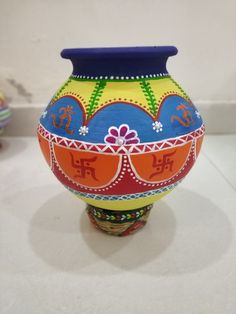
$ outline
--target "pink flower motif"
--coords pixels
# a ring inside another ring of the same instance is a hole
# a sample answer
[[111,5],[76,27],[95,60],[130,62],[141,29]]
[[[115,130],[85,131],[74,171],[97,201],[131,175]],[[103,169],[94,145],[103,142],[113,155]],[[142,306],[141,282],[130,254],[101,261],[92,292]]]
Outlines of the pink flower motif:
[[104,141],[109,144],[120,145],[118,146],[127,145],[136,144],[140,143],[140,140],[136,131],[134,130],[130,130],[128,125],[127,124],[123,124],[118,128],[113,126],[109,128],[108,133],[109,134],[105,136]]

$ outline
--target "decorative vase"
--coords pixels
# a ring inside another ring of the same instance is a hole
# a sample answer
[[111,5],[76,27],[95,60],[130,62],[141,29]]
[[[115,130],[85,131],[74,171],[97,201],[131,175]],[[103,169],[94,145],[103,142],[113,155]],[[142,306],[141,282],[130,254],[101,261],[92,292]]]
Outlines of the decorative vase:
[[70,59],[73,65],[73,73],[56,93],[41,116],[38,131],[39,142],[46,161],[55,175],[66,188],[88,204],[87,212],[92,223],[100,229],[108,233],[121,236],[130,234],[144,226],[153,203],[172,191],[190,171],[199,153],[204,133],[204,126],[201,116],[187,95],[166,70],[166,60],[177,53],[177,48],[170,46],[164,47],[146,47],[67,49],[62,51],[61,56],[66,59]]
[[[10,120],[10,116],[11,116],[10,110],[5,97],[0,91],[0,136],[3,132],[5,127],[9,124]],[[1,148],[1,144],[0,142],[0,146]]]

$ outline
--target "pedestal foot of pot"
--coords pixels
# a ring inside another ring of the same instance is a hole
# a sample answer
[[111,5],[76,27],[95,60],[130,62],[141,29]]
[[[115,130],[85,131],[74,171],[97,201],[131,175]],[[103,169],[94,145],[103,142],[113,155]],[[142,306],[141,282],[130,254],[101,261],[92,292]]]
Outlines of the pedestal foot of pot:
[[126,236],[132,234],[143,227],[146,223],[151,209],[153,206],[153,204],[148,205],[141,208],[130,210],[124,211],[120,211],[108,210],[96,207],[88,204],[86,210],[90,220],[96,228],[105,232],[111,235],[120,236]]

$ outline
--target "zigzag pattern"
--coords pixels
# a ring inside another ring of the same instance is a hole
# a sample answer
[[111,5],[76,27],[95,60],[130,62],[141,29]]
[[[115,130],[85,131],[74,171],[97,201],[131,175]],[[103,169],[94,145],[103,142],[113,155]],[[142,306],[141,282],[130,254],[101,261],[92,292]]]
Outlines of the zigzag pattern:
[[166,139],[167,140],[151,143],[147,143],[131,145],[126,145],[122,146],[106,144],[98,144],[82,142],[75,140],[73,140],[58,136],[49,132],[39,123],[38,130],[39,134],[49,141],[57,144],[63,146],[78,150],[94,152],[110,154],[131,154],[153,152],[158,151],[163,149],[170,148],[183,145],[184,144],[203,135],[205,131],[205,126],[203,125],[198,129],[192,132],[185,135],[174,138]]

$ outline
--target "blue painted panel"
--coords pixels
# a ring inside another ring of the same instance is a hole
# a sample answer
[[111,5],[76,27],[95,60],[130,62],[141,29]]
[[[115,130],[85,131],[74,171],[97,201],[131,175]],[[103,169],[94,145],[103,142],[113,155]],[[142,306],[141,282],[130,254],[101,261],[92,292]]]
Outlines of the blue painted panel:
[[[52,107],[48,106],[45,112],[45,115],[43,114],[40,119],[41,124],[49,131],[56,134],[60,136],[66,137],[70,139],[79,139],[83,140],[83,137],[79,135],[79,129],[83,122],[83,116],[81,108],[78,102],[74,98],[68,97],[63,97],[54,103]],[[68,112],[68,105],[71,112],[64,114],[66,110]],[[65,118],[63,118],[63,113],[64,115]],[[71,121],[69,120],[71,116]]]
[[55,102],[53,106],[46,111],[46,115],[41,117],[40,121],[47,130],[60,136],[87,142],[96,143],[104,143],[104,138],[108,133],[108,129],[113,126],[118,128],[122,124],[127,124],[131,130],[135,130],[141,142],[153,142],[186,134],[198,128],[202,125],[202,120],[195,107],[179,96],[168,96],[160,108],[158,121],[162,126],[158,133],[153,128],[153,119],[144,111],[136,106],[124,103],[118,103],[110,105],[98,111],[88,123],[88,133],[82,136],[79,132],[80,127],[84,125],[82,109],[77,101],[70,97],[64,97]]
[[164,139],[165,138],[176,137],[193,131],[201,126],[203,122],[195,106],[191,104],[181,97],[179,96],[169,96],[164,102],[160,110],[158,122],[159,120],[163,126],[163,131],[161,132]]

